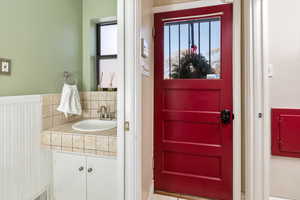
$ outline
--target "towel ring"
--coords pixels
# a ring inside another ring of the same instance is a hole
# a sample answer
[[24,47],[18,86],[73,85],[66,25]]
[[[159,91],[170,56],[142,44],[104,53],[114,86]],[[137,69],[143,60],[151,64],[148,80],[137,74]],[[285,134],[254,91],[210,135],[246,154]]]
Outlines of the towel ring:
[[66,71],[64,71],[64,83],[67,84],[72,85],[76,85],[77,84],[75,78],[74,80],[71,76],[71,73],[70,73]]

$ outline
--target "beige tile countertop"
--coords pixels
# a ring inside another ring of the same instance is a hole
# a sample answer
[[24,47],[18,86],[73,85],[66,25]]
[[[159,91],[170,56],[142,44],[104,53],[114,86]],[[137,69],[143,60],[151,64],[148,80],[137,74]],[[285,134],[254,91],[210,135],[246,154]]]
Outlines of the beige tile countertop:
[[42,132],[42,144],[44,148],[50,149],[54,151],[69,152],[79,153],[88,155],[107,156],[111,156],[115,157],[117,152],[117,130],[116,128],[104,131],[88,132],[77,131],[72,129],[72,125],[77,122],[71,122],[54,127],[49,129]]

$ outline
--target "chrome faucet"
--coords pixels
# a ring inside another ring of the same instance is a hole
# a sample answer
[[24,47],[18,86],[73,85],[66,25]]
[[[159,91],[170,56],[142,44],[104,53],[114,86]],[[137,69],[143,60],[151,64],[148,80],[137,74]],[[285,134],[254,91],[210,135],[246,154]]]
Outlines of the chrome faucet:
[[98,112],[100,115],[100,120],[105,119],[109,118],[108,117],[108,111],[107,113],[108,109],[106,106],[102,105],[99,110]]
[[115,112],[111,112],[110,109],[110,107],[102,105],[97,112],[99,115],[100,113],[100,120],[114,120],[115,118],[116,113]]

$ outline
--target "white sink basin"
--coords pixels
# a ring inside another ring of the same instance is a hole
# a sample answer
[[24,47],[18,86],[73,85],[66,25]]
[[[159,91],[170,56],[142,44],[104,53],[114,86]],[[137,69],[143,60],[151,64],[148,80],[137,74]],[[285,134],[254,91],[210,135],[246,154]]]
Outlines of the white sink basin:
[[73,124],[72,128],[75,130],[82,131],[92,132],[97,131],[103,131],[115,128],[117,127],[117,123],[116,121],[112,121],[96,120],[82,120],[84,121],[80,121],[74,124]]

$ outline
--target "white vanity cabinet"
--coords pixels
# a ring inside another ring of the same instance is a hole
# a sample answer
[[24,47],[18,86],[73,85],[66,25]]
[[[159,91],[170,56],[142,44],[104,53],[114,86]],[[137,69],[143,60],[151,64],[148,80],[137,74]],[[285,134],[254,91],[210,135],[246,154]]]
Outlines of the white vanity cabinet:
[[53,179],[54,189],[54,200],[116,200],[117,198],[116,188],[117,184],[117,165],[116,159],[112,158],[91,157],[81,156],[71,154],[63,153],[59,153],[55,152],[53,160],[53,173],[54,181]]
[[116,185],[117,187],[117,174],[116,160],[114,159],[108,159],[93,157],[87,157],[87,200],[117,200]]
[[54,200],[86,200],[86,158],[82,156],[73,155],[61,153],[53,153],[53,168]]

